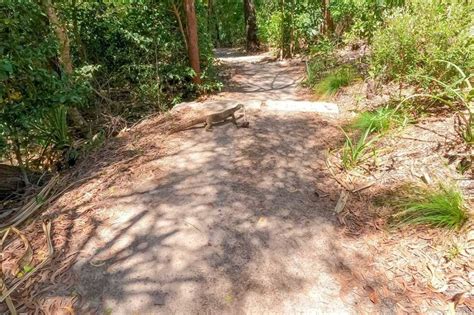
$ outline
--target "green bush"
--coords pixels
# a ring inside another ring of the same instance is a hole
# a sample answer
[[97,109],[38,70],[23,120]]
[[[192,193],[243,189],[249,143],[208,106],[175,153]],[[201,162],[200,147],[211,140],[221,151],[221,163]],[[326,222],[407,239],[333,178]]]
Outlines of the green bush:
[[371,63],[371,72],[385,80],[398,80],[421,84],[426,83],[415,75],[424,75],[433,76],[437,78],[455,76],[455,71],[446,73],[446,66],[436,61],[442,59],[456,64],[465,70],[472,69],[474,61],[473,54],[474,37],[470,34],[471,30],[474,5],[472,2],[456,2],[414,1],[411,5],[394,11],[386,17],[384,24],[376,31],[373,40]]
[[334,1],[331,3],[332,13],[334,7],[339,9],[333,15],[336,21],[338,20],[338,15],[340,15],[339,19],[342,20],[350,21],[351,23],[349,30],[343,34],[344,41],[348,44],[351,44],[363,40],[370,43],[376,31],[382,24],[385,12],[396,7],[402,7],[406,5],[406,0],[352,0],[348,1]]
[[[132,117],[142,112],[168,107],[175,99],[184,99],[193,97],[198,93],[197,88],[192,82],[193,72],[188,63],[187,52],[176,21],[176,17],[171,12],[171,4],[167,1],[160,1],[152,5],[146,2],[141,2],[132,4],[124,3],[84,1],[74,5],[72,2],[65,2],[60,5],[65,20],[77,22],[77,32],[71,32],[71,40],[76,64],[89,64],[100,65],[94,74],[94,78],[100,86],[105,85],[111,90],[127,92],[119,94],[121,101],[133,102],[136,113],[119,113],[123,115]],[[211,38],[206,33],[205,9],[199,1],[196,5],[199,27],[199,38],[203,77],[206,84],[214,79],[204,75],[211,73],[207,70],[213,66],[213,53],[211,47]],[[130,105],[123,110],[130,111]],[[125,95],[130,100],[124,100]],[[112,94],[110,97],[115,100]]]
[[194,73],[189,65],[186,48],[175,15],[171,13],[171,1],[140,1],[136,3],[109,1],[53,1],[55,11],[68,36],[73,63],[73,74],[66,74],[61,67],[58,39],[40,1],[0,1],[0,159],[7,158],[24,166],[41,168],[48,163],[45,155],[54,150],[57,157],[62,151],[67,150],[78,136],[84,137],[87,131],[81,130],[81,136],[68,129],[66,113],[77,113],[71,111],[72,106],[80,109],[92,132],[96,132],[101,129],[102,113],[120,116],[130,120],[136,119],[149,112],[168,109],[175,102],[217,89],[221,86],[213,78],[213,55],[210,36],[206,32],[206,8],[200,0],[196,4],[199,28],[199,38],[203,84],[199,87],[192,82]]
[[328,71],[336,67],[337,63],[337,59],[334,53],[335,49],[335,43],[328,39],[322,39],[316,44],[310,48],[309,53],[310,58],[306,65],[306,80],[305,82],[307,85],[312,87],[318,83],[320,79],[327,75]]
[[45,125],[40,129],[36,128],[53,109],[59,106],[63,108],[85,104],[89,90],[87,82],[80,75],[68,77],[60,70],[57,55],[58,45],[45,16],[37,3],[29,1],[8,1],[0,5],[0,34],[2,39],[0,43],[0,159],[7,155],[20,164],[27,165],[36,154],[38,149],[44,145],[44,132],[57,132],[57,130],[45,130],[50,127],[56,128],[52,125]]
[[291,57],[292,53],[303,51],[315,43],[319,35],[319,28],[322,18],[320,7],[318,2],[314,1],[288,1],[284,2],[268,0],[257,1],[257,19],[259,30],[259,37],[262,42],[275,50],[277,54],[283,57]]

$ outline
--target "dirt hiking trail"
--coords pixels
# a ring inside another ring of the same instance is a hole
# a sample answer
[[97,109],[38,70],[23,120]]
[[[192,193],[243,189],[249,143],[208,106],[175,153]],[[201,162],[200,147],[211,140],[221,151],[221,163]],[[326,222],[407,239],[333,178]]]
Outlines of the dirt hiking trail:
[[[370,269],[368,253],[358,250],[352,250],[333,212],[341,189],[330,177],[324,164],[326,149],[342,141],[334,115],[271,109],[261,105],[261,101],[307,101],[305,91],[299,87],[305,64],[298,62],[274,62],[263,56],[238,56],[232,51],[224,51],[219,53],[229,74],[229,84],[222,93],[204,102],[188,103],[177,107],[223,108],[239,102],[249,106],[246,113],[251,127],[238,129],[231,123],[221,124],[208,133],[202,128],[191,129],[169,136],[163,146],[153,143],[156,125],[146,122],[136,128],[145,130],[147,136],[129,135],[129,139],[136,139],[135,148],[125,151],[150,157],[127,165],[102,190],[101,197],[87,207],[94,212],[94,231],[84,240],[74,271],[76,278],[75,290],[81,297],[81,309],[87,314],[334,314],[355,313],[372,305],[367,295],[356,293],[367,284],[359,283],[344,286],[355,273],[352,268]],[[149,153],[139,146],[140,141],[148,141]],[[116,160],[128,158],[121,152],[116,152]],[[315,193],[316,186],[324,188],[325,195]]]

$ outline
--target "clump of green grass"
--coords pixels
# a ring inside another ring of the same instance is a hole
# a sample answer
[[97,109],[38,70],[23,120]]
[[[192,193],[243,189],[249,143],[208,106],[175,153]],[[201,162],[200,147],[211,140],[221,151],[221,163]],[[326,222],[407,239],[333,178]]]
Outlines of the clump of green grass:
[[420,189],[412,188],[409,196],[396,203],[400,211],[393,215],[394,222],[398,225],[426,225],[436,227],[441,227],[453,229],[459,229],[466,221],[468,217],[464,200],[461,192],[454,187],[441,185],[436,189]]
[[409,121],[407,116],[402,112],[398,111],[394,108],[387,107],[383,107],[369,112],[363,112],[358,115],[350,127],[354,129],[365,130],[370,129],[370,132],[374,132],[381,133],[386,132],[393,128],[405,126]]
[[464,117],[464,115],[460,113],[458,115],[458,123],[457,130],[461,137],[467,145],[474,145],[474,113],[470,112],[468,118]]
[[360,136],[357,142],[353,141],[349,135],[343,130],[346,140],[342,149],[341,154],[341,158],[342,166],[347,170],[351,169],[357,166],[363,162],[368,152],[376,138],[369,139],[369,135],[371,128],[367,128]]
[[314,89],[317,94],[323,96],[329,96],[333,95],[341,88],[350,84],[354,80],[355,76],[355,72],[352,68],[345,67],[337,69],[333,72],[324,77],[321,81],[314,86]]

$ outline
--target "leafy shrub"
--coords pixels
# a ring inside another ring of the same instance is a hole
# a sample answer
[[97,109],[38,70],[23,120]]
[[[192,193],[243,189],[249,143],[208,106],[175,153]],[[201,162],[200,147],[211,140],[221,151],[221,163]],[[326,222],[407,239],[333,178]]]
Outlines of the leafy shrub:
[[[182,99],[191,98],[198,93],[197,87],[192,83],[193,71],[189,66],[186,48],[177,25],[176,18],[171,12],[171,5],[169,1],[160,1],[153,5],[146,2],[116,4],[112,2],[89,2],[85,1],[74,5],[70,2],[63,3],[61,8],[67,20],[77,22],[77,31],[73,33],[72,41],[79,44],[73,46],[76,63],[82,63],[100,65],[93,77],[101,86],[105,84],[110,91],[119,91],[117,99],[112,95],[108,96],[117,101],[124,101],[124,97],[129,97],[126,101],[134,103],[134,111],[139,112],[154,110],[158,108],[167,108],[175,98]],[[199,18],[199,39],[204,83],[212,82],[214,78],[206,76],[213,65],[213,53],[211,47],[211,39],[204,30],[206,21]],[[198,17],[205,16],[202,4],[198,2],[196,6]],[[120,108],[118,112],[129,111],[130,106],[124,109]],[[131,112],[126,114],[134,117],[135,113]]]
[[71,140],[67,123],[67,109],[64,105],[60,105],[53,108],[48,112],[44,116],[38,123],[36,127],[41,135],[43,141],[42,142],[43,147],[47,147],[51,144],[55,149],[60,150],[67,148],[71,144]]
[[291,57],[292,53],[304,50],[316,42],[319,35],[319,26],[322,20],[322,14],[318,3],[313,1],[289,1],[283,2],[264,0],[257,4],[257,20],[259,28],[259,37],[262,42],[275,49],[276,53],[282,57]]
[[311,47],[309,52],[310,58],[306,65],[306,79],[305,83],[310,86],[313,87],[328,71],[336,66],[337,62],[336,56],[334,55],[335,47],[334,42],[328,39],[322,39],[316,44]]
[[71,106],[82,105],[86,101],[88,92],[87,82],[78,77],[68,77],[59,69],[57,57],[58,44],[49,27],[48,22],[39,5],[32,1],[8,1],[0,4],[0,33],[2,37],[0,44],[0,50],[2,54],[0,58],[0,135],[2,139],[0,143],[3,148],[0,153],[4,155],[14,153],[9,156],[20,164],[27,165],[37,149],[42,146],[43,140],[42,134],[36,126],[40,123],[48,112],[57,106]]
[[[371,42],[375,32],[382,24],[385,12],[396,7],[402,7],[406,5],[406,0],[354,0],[350,1],[333,1],[331,5],[333,7],[343,8],[343,10],[339,9],[339,15],[343,15],[339,19],[351,20],[350,30],[343,34],[344,41],[348,44],[352,44],[361,40]],[[337,19],[337,15],[335,14],[335,19]]]
[[324,77],[321,81],[314,86],[315,92],[322,96],[329,96],[334,94],[341,88],[348,85],[352,82],[355,77],[355,71],[351,68],[346,67],[342,67],[337,69],[333,72]]
[[411,187],[409,195],[402,198],[396,202],[399,212],[393,215],[394,222],[399,225],[403,224],[418,225],[428,225],[436,227],[459,228],[464,224],[468,217],[463,197],[460,191],[453,187],[441,186],[437,189],[422,189],[415,187]]
[[[136,3],[107,1],[54,1],[54,8],[61,23],[66,28],[73,60],[73,74],[66,74],[61,67],[58,39],[40,1],[22,1],[4,1],[0,3],[0,98],[0,160],[6,157],[24,166],[43,167],[39,159],[48,160],[44,157],[55,150],[64,153],[77,135],[67,127],[66,112],[72,113],[72,106],[82,110],[82,114],[90,123],[93,134],[101,129],[101,113],[119,115],[128,119],[136,119],[151,111],[168,109],[174,102],[218,89],[219,85],[213,78],[213,55],[210,36],[206,34],[204,4],[198,0],[197,5],[203,86],[199,87],[192,82],[194,73],[189,66],[186,48],[175,16],[170,13],[171,1],[158,1],[154,3],[140,1]],[[88,131],[81,130],[81,137]]]
[[427,75],[439,78],[443,76],[448,78],[456,73],[452,72],[447,73],[444,65],[440,64],[437,60],[446,60],[456,64],[465,69],[472,69],[474,62],[472,55],[474,38],[470,33],[474,4],[470,2],[456,2],[414,1],[411,5],[394,11],[386,17],[384,25],[376,31],[373,40],[373,52],[371,60],[372,73],[386,80],[403,80],[420,84],[424,81],[412,75]]

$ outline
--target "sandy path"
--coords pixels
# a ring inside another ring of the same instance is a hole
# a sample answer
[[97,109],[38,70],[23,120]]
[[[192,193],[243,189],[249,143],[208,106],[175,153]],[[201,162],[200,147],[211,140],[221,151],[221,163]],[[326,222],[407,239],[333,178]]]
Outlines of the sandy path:
[[[325,149],[339,139],[331,118],[312,113],[293,113],[273,112],[263,109],[248,110],[250,129],[236,129],[231,123],[215,127],[212,133],[197,129],[182,132],[167,140],[167,152],[164,157],[150,162],[157,174],[143,174],[142,178],[129,183],[131,188],[109,197],[107,208],[100,211],[107,214],[107,224],[98,225],[96,235],[88,241],[75,268],[78,275],[78,292],[82,295],[83,308],[92,312],[118,314],[191,314],[212,313],[253,314],[276,313],[295,314],[354,313],[355,296],[340,287],[341,274],[351,274],[349,266],[355,262],[348,258],[339,243],[341,232],[332,212],[340,190],[329,178],[324,166]],[[304,69],[302,64],[268,63],[251,63],[259,60],[229,59],[233,73],[231,87],[207,103],[225,100],[236,101],[272,99],[303,100],[305,95],[296,87]],[[315,183],[327,192],[328,196],[316,196]]]

